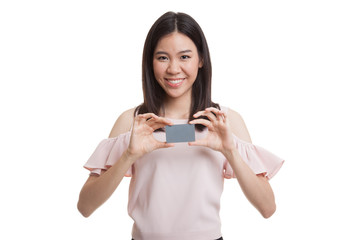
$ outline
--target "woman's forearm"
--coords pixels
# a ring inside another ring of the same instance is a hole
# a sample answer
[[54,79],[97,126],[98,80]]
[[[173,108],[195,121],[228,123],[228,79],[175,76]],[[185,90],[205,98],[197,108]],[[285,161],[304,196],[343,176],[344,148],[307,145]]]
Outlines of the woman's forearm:
[[126,150],[117,162],[109,169],[103,173],[99,176],[91,176],[85,184],[82,189],[79,196],[78,207],[79,210],[84,217],[88,217],[100,206],[110,197],[122,180],[125,175],[127,171],[135,160],[133,156],[129,154]]
[[239,153],[236,149],[232,151],[224,154],[234,171],[236,177],[242,190],[247,198],[255,207],[261,213],[264,218],[268,218],[275,212],[276,208],[275,200],[274,195],[272,189],[265,176],[257,175],[252,171],[248,165],[244,162]]

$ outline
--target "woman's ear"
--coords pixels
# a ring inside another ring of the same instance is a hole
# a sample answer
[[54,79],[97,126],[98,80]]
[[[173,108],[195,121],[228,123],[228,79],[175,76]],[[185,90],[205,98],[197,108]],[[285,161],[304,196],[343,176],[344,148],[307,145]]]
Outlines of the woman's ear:
[[203,66],[203,59],[200,59],[199,64],[199,68],[202,68]]

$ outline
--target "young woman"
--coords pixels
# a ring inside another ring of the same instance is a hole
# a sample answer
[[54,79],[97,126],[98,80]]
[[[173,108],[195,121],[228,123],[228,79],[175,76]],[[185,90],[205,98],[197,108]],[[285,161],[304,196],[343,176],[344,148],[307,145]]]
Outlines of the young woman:
[[[200,27],[193,18],[186,14],[169,12],[159,18],[150,29],[144,45],[142,73],[144,101],[140,106],[125,112],[117,119],[108,139],[103,140],[85,165],[91,172],[79,195],[78,209],[87,218],[110,197],[125,176],[132,177],[130,185],[128,211],[134,222],[132,234],[134,240],[170,240],[195,240],[207,240],[222,239],[219,211],[224,178],[236,178],[242,190],[248,199],[266,219],[274,213],[276,208],[273,191],[268,181],[279,169],[284,161],[262,148],[253,145],[244,122],[240,115],[232,110],[213,103],[211,99],[211,62],[206,40]],[[196,125],[196,141],[187,143],[166,143],[164,126],[186,123]]]

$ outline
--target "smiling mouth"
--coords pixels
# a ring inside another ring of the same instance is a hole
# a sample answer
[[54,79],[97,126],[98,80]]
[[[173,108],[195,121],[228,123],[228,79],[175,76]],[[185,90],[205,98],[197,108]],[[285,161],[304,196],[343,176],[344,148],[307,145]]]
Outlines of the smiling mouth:
[[185,79],[186,78],[165,78],[167,84],[172,87],[177,87],[181,85]]

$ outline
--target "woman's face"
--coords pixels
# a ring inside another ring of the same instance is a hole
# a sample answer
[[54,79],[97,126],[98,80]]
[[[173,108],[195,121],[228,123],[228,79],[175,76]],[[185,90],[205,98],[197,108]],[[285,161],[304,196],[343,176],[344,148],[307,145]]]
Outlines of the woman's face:
[[191,90],[198,73],[198,69],[202,67],[202,62],[199,58],[197,48],[191,39],[182,33],[175,32],[161,38],[157,44],[154,52],[153,65],[155,78],[170,98],[177,98],[185,96],[191,97]]

